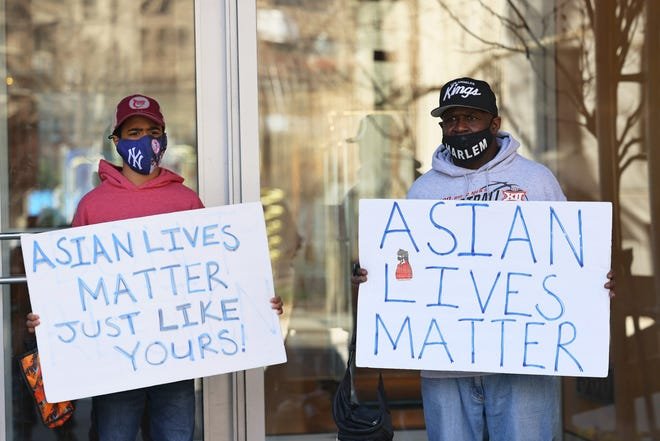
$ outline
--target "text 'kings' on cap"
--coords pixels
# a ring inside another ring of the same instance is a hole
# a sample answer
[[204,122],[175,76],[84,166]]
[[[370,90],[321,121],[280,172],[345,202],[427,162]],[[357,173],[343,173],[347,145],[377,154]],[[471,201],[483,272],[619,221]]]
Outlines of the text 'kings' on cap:
[[450,108],[455,107],[466,107],[481,110],[497,116],[498,112],[495,95],[487,82],[466,77],[462,77],[448,82],[442,87],[439,98],[439,106],[431,111],[432,117],[441,117],[444,112]]

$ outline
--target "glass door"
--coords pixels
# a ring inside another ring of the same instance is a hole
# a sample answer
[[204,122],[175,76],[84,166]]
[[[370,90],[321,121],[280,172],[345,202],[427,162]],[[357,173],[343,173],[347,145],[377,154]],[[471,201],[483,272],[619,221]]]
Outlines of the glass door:
[[[416,17],[412,14],[413,2],[313,1],[292,2],[259,0],[257,6],[260,118],[261,190],[270,242],[276,291],[286,300],[284,323],[288,364],[265,369],[266,407],[266,436],[277,440],[300,436],[304,439],[334,439],[336,430],[332,416],[332,398],[346,369],[349,345],[355,325],[355,297],[350,284],[351,265],[358,260],[357,204],[360,198],[403,198],[417,174],[420,163],[415,157],[415,119],[409,101],[417,62],[409,49],[415,49]],[[418,371],[388,370],[382,373],[398,439],[425,439]],[[376,403],[377,370],[358,368],[355,373],[355,392],[361,401]]]
[[[141,93],[158,98],[164,112],[169,142],[163,165],[183,176],[187,186],[197,190],[197,148],[194,19],[193,2],[188,0],[104,1],[3,0],[1,4],[3,61],[0,65],[5,83],[0,95],[2,101],[0,152],[0,232],[7,234],[65,228],[70,224],[77,203],[83,195],[98,183],[97,168],[100,158],[120,165],[120,160],[108,136],[116,103],[125,95]],[[74,418],[60,429],[48,430],[38,419],[33,401],[16,368],[14,357],[35,344],[25,328],[25,316],[30,307],[25,283],[2,284],[4,348],[5,428],[4,440],[90,439],[90,399],[79,400]],[[1,241],[3,274],[24,275],[18,240]],[[197,439],[202,439],[201,406],[198,402]],[[201,404],[201,387],[197,396]]]
[[[613,265],[617,275],[617,296],[612,302],[610,374],[605,379],[562,378],[563,432],[567,439],[660,440],[660,354],[658,318],[660,295],[658,173],[657,163],[658,91],[658,2],[608,0],[575,2],[532,0],[489,2],[478,0],[257,0],[261,176],[261,190],[271,236],[271,251],[278,292],[286,299],[286,341],[289,363],[265,369],[266,435],[275,439],[333,439],[336,431],[332,418],[332,398],[345,368],[348,343],[354,328],[354,298],[349,285],[350,268],[357,256],[357,199],[368,197],[401,198],[414,178],[432,167],[432,153],[441,142],[441,130],[428,112],[437,106],[440,87],[451,79],[466,76],[486,79],[495,89],[502,118],[502,129],[521,141],[520,155],[547,165],[555,174],[569,200],[614,202]],[[418,373],[396,370],[385,373],[385,387],[391,406],[397,439],[416,435],[425,438]],[[377,372],[357,369],[357,398],[373,400]]]

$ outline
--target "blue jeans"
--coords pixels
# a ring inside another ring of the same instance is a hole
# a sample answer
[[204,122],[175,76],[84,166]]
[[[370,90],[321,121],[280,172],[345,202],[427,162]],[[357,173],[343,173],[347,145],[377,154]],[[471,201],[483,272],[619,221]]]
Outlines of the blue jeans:
[[135,441],[145,409],[147,410],[149,430],[152,439],[160,441],[192,441],[194,429],[195,397],[194,386],[194,379],[93,397],[92,404],[93,408],[92,413],[100,441]]
[[422,395],[427,434],[430,441],[547,441],[561,439],[556,432],[559,425],[559,381],[558,377],[505,374],[494,374],[481,376],[460,378],[422,378]]

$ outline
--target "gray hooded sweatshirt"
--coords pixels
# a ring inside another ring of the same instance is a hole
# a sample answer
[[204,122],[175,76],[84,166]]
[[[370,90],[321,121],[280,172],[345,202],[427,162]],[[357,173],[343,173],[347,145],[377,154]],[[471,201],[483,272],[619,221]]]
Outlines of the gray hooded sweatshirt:
[[541,201],[562,201],[566,199],[556,179],[550,170],[542,164],[524,158],[517,153],[520,143],[508,133],[499,131],[496,138],[500,148],[498,154],[489,162],[476,170],[459,167],[453,164],[449,151],[441,144],[433,154],[432,169],[421,176],[412,184],[406,196],[410,199],[480,200]]
[[[524,158],[516,152],[520,145],[509,133],[499,131],[496,139],[500,147],[498,154],[489,162],[476,170],[466,169],[453,164],[449,151],[442,144],[434,152],[431,169],[416,180],[410,188],[407,195],[408,199],[439,199],[525,201],[564,201],[566,198],[552,172],[542,164]],[[420,376],[430,378],[454,378],[487,375],[479,372],[441,371],[423,370]]]

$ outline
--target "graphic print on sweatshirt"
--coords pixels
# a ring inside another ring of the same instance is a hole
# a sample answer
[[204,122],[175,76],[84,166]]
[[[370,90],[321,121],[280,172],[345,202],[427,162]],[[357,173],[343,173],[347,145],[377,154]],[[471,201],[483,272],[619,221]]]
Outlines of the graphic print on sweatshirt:
[[494,182],[475,190],[471,191],[466,194],[445,197],[444,200],[487,200],[492,201],[496,200],[507,201],[528,201],[527,191],[521,188],[516,184],[505,182]]

